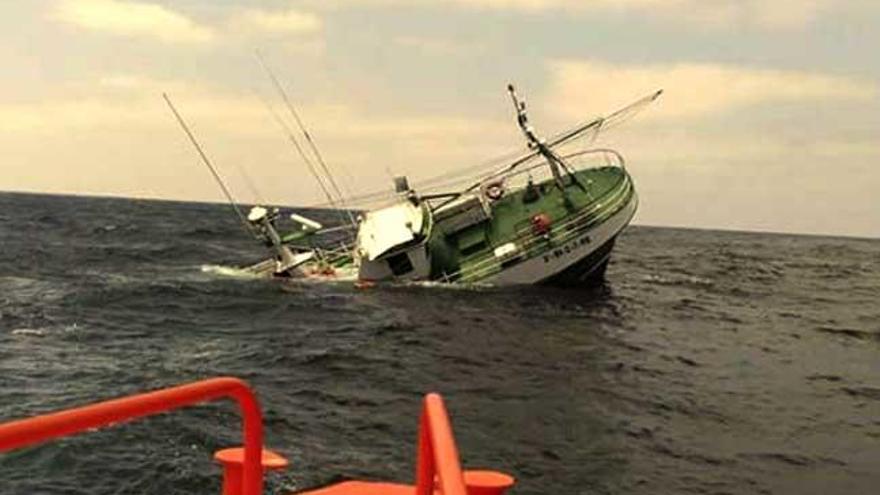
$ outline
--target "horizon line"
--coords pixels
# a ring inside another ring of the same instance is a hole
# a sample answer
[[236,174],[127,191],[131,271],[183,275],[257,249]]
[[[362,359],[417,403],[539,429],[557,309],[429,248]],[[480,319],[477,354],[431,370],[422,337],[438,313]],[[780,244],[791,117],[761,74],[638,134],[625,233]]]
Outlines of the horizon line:
[[[710,226],[679,225],[673,224],[655,224],[634,222],[630,225],[639,227],[707,231],[713,232],[791,236],[839,238],[859,240],[880,241],[880,234],[873,236],[866,234],[817,233],[807,232],[764,230],[759,229],[751,230]],[[38,196],[52,196],[101,199],[132,200],[138,200],[169,203],[194,203],[229,207],[230,203],[217,200],[179,199],[145,196],[132,196],[110,193],[70,192],[53,192],[26,190],[0,190],[0,194],[14,194]],[[273,206],[280,206],[288,208],[316,210],[332,210],[332,208],[312,206],[301,206],[273,203]],[[254,206],[250,203],[240,202],[239,205]],[[352,211],[360,211],[353,207]]]

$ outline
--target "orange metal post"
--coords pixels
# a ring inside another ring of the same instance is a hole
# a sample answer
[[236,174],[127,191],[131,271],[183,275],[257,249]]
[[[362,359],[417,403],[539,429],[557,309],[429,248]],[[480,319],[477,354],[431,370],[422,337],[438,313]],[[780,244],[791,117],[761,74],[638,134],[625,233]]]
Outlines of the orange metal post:
[[512,487],[515,483],[514,478],[509,475],[495,471],[483,470],[468,470],[464,472],[464,481],[469,495],[504,495],[505,491]]
[[242,495],[262,495],[263,471],[261,464],[263,444],[262,416],[256,397],[244,381],[229,377],[221,377],[142,394],[107,401],[67,410],[0,424],[0,452],[25,447],[88,430],[176,409],[193,404],[224,398],[232,398],[238,403],[243,419],[244,453],[242,488]]
[[441,495],[467,495],[458,453],[448,416],[442,399],[437,393],[432,393],[425,396],[419,431],[415,495],[433,495],[435,474],[439,482]]
[[[242,478],[244,459],[244,449],[238,447],[219,450],[215,452],[214,459],[222,465],[223,469],[223,476],[222,495],[242,495]],[[279,455],[269,450],[264,449],[262,455],[261,466],[264,470],[278,470],[286,468],[289,464],[287,460]]]
[[515,484],[514,478],[506,474],[494,471],[478,470],[462,471],[458,452],[447,411],[440,395],[432,393],[425,396],[420,422],[416,466],[416,480],[415,495],[435,495],[435,483],[439,482],[439,495],[502,495]]

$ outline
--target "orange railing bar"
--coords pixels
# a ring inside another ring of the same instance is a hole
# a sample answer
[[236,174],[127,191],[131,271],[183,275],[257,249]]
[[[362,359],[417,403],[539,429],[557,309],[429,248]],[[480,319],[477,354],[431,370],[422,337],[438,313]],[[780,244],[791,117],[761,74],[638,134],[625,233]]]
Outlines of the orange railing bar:
[[458,452],[445,406],[441,397],[434,392],[425,396],[420,422],[418,442],[418,453],[416,471],[416,488],[415,495],[434,495],[435,474],[440,486],[440,494],[445,495],[467,495],[466,489]]
[[160,390],[102,402],[25,419],[0,424],[0,452],[21,448],[88,430],[160,413],[199,403],[225,398],[234,399],[238,404],[243,417],[244,459],[242,489],[242,495],[262,495],[263,473],[261,463],[263,443],[262,415],[255,394],[244,381],[229,377],[220,377]]

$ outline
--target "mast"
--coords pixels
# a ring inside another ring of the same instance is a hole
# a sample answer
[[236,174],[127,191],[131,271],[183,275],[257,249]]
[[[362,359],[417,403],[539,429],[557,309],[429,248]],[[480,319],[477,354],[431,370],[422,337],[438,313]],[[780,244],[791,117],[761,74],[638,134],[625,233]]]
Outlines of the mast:
[[560,167],[561,160],[546,146],[546,142],[535,134],[534,129],[528,121],[525,102],[519,99],[512,84],[508,84],[507,88],[510,95],[517,114],[517,122],[528,142],[530,148],[537,149],[538,152],[547,159],[549,165],[555,181],[558,187],[564,191],[564,185],[561,178]]
[[562,169],[566,172],[572,182],[579,186],[582,190],[586,191],[585,187],[578,181],[574,174],[572,169],[564,162],[562,158],[553,151],[551,147],[547,145],[546,140],[537,136],[534,129],[528,121],[525,102],[520,99],[517,95],[513,85],[509,84],[507,88],[517,113],[517,121],[531,148],[535,149],[547,160],[556,184],[565,196],[566,192],[562,176]]

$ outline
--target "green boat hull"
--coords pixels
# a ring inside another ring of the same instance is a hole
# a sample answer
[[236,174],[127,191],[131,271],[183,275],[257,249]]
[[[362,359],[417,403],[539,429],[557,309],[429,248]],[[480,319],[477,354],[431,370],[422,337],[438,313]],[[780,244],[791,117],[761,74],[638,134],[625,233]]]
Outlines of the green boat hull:
[[[431,279],[458,283],[535,284],[577,285],[601,280],[617,235],[626,227],[636,211],[638,202],[631,178],[622,167],[601,167],[579,171],[574,174],[575,181],[567,177],[564,192],[550,180],[535,186],[539,197],[530,196],[526,188],[513,191],[492,203],[492,219],[453,233],[445,231],[442,220],[433,230],[428,243],[432,258]],[[534,220],[538,215],[550,220],[546,231],[535,232]],[[499,248],[507,253],[499,255]]]

